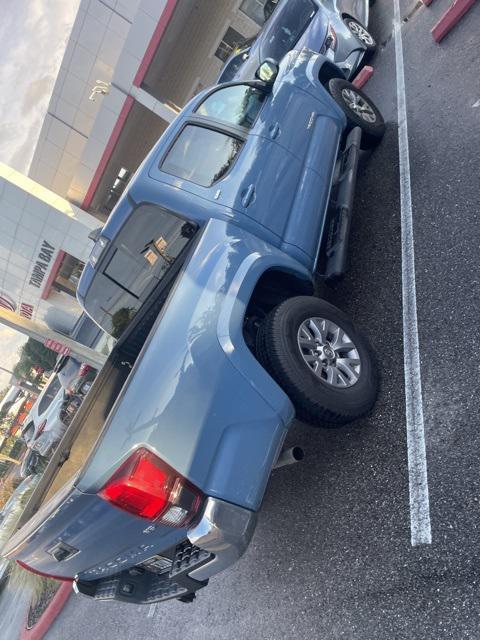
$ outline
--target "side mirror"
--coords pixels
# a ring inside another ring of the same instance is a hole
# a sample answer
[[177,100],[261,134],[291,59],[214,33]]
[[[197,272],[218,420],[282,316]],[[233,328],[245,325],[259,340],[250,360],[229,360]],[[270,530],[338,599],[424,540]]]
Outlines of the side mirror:
[[260,80],[269,86],[273,85],[278,75],[279,69],[279,65],[275,60],[271,59],[266,59],[258,68],[256,72],[256,78]]
[[89,233],[88,238],[94,242],[95,243],[98,239],[101,234],[102,228],[104,227],[100,227],[93,230]]

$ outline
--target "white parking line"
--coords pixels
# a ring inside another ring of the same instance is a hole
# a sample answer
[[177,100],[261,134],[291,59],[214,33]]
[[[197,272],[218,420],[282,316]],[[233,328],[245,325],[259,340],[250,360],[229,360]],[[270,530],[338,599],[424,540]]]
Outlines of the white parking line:
[[147,615],[148,618],[150,618],[154,616],[156,609],[156,603],[154,603],[150,605]]
[[414,246],[409,151],[403,54],[399,0],[394,0],[394,23],[397,93],[399,156],[400,178],[401,214],[403,327],[407,438],[411,534],[411,542],[413,546],[431,543],[431,529],[425,439],[417,317]]

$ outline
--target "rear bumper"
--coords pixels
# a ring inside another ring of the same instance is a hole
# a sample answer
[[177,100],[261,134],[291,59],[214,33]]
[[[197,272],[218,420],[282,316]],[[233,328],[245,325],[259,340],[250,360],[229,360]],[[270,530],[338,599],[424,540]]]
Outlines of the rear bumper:
[[244,508],[211,497],[206,500],[200,520],[187,531],[187,538],[175,547],[161,552],[139,565],[132,567],[112,576],[92,581],[76,579],[73,584],[73,588],[76,593],[88,596],[98,600],[118,600],[135,604],[148,604],[176,598],[187,601],[192,599],[196,591],[208,584],[208,579],[233,564],[242,556],[250,541],[256,524],[256,514]]
[[194,579],[205,580],[222,571],[233,564],[243,555],[251,540],[256,524],[256,513],[238,506],[213,498],[208,498],[205,505],[201,519],[195,527],[188,531],[188,538],[191,543],[202,549],[211,553],[212,557],[208,562],[201,567],[194,570],[190,575]]

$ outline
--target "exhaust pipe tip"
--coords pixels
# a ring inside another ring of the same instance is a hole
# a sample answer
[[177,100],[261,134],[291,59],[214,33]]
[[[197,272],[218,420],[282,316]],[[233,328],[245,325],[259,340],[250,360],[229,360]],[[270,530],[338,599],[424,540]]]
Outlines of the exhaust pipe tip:
[[304,451],[302,447],[298,446],[295,446],[288,449],[284,449],[280,454],[273,468],[277,468],[288,465],[294,464],[304,459]]

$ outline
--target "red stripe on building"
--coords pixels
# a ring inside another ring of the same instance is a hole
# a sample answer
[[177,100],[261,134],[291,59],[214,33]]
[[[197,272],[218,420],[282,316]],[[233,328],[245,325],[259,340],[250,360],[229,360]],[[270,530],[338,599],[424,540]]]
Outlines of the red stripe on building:
[[82,209],[86,210],[90,206],[101,179],[106,169],[108,163],[114,150],[119,138],[126,120],[134,103],[133,97],[127,96],[111,135],[106,146],[99,164],[96,170],[92,181],[89,187],[81,206]]
[[157,50],[159,44],[172,17],[177,4],[178,0],[168,0],[148,46],[133,82],[134,86],[140,87],[150,65]]
[[46,282],[41,295],[41,299],[46,300],[49,296],[53,283],[57,275],[66,252],[60,250],[57,255],[53,264]]
[[[81,205],[82,209],[87,210],[91,203],[119,138],[127,117],[134,103],[134,99],[129,95],[126,99],[121,112],[106,146],[99,164],[95,172],[94,176]],[[133,82],[134,86],[140,86],[154,57],[155,53],[175,10],[178,0],[168,0],[165,7],[138,69]]]

